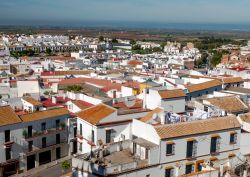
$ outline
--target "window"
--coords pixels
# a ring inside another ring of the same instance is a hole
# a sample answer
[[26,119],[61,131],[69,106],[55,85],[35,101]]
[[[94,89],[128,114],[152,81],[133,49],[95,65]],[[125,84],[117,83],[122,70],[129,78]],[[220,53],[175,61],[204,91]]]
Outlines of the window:
[[211,153],[215,153],[219,151],[219,145],[220,137],[216,136],[217,137],[211,137],[210,152]]
[[235,133],[230,133],[230,144],[236,144],[237,142],[237,133],[233,132]]
[[173,155],[175,152],[174,153],[175,149],[175,144],[173,143],[168,143],[166,146],[166,155]]
[[29,141],[28,144],[28,151],[32,151],[33,149],[33,141]]
[[80,124],[80,135],[82,135],[82,124]]
[[60,134],[56,134],[56,144],[60,144]]
[[113,141],[115,137],[115,130],[111,129],[107,129],[109,130],[106,130],[106,143],[110,143],[113,142]]
[[77,127],[74,127],[74,137],[77,137]]
[[5,142],[10,142],[10,130],[5,130]]
[[197,142],[194,140],[191,140],[187,141],[187,147],[186,156],[187,158],[191,158],[196,156],[197,146]]
[[200,162],[198,165],[198,169],[197,169],[199,172],[202,171],[202,164]]
[[125,139],[125,135],[123,134],[121,134],[121,140],[124,141]]
[[43,137],[42,140],[42,148],[45,148],[46,146],[46,137]]
[[95,134],[94,130],[92,130],[91,141],[94,142],[95,142]]
[[207,94],[210,92],[206,91],[206,95]]
[[59,147],[57,148],[56,149],[56,159],[60,159],[61,157],[61,148]]
[[28,137],[32,137],[32,126],[28,126]]
[[171,166],[171,168],[166,168],[165,171],[165,177],[173,177],[174,170]]
[[56,121],[56,128],[58,129],[60,126],[60,120],[58,118]]
[[111,128],[110,130],[106,130],[106,143],[110,143],[111,141]]
[[45,122],[41,124],[41,130],[44,131],[46,130],[46,123]]
[[136,152],[137,148],[137,144],[135,143],[133,143],[133,154],[136,154],[137,150]]
[[11,148],[6,148],[5,150],[6,160],[10,160],[11,158]]
[[82,151],[82,143],[80,143],[79,150]]
[[202,165],[204,162],[204,160],[200,160],[196,162],[196,171],[198,172],[202,171]]
[[204,106],[204,111],[207,112],[208,112],[208,106]]
[[188,164],[186,165],[185,174],[189,174],[193,172],[194,170],[194,164]]

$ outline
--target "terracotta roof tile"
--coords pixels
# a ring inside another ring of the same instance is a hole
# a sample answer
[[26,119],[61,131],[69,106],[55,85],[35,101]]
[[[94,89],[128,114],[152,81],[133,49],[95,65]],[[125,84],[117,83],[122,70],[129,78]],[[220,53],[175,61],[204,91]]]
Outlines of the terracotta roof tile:
[[245,122],[250,123],[250,114],[249,113],[247,114],[243,114],[239,116],[241,120]]
[[161,98],[166,99],[177,98],[181,97],[185,97],[186,95],[183,90],[179,89],[176,89],[172,90],[159,90],[158,92],[161,97]]
[[65,108],[56,108],[58,109],[53,109],[44,111],[40,111],[28,114],[22,115],[20,117],[23,121],[24,122],[36,121],[46,119],[52,118],[65,115],[69,114],[69,111]]
[[53,56],[48,58],[51,60],[60,60],[64,61],[69,60],[75,60],[76,58],[75,57],[65,56]]
[[132,105],[126,105],[126,103],[125,102],[121,102],[115,103],[111,106],[115,107],[113,108],[122,109],[120,108],[125,109],[136,109],[143,108],[143,101],[139,99],[136,99],[134,104]]
[[140,119],[140,121],[145,122],[146,122],[152,119],[152,118],[154,114],[158,114],[162,112],[163,110],[164,109],[158,107],[156,108]]
[[73,75],[86,75],[91,73],[92,72],[94,71],[86,70],[70,70],[68,71],[56,71],[52,72],[54,71],[49,71],[43,72],[42,71],[41,76],[58,76]]
[[221,85],[223,84],[218,80],[210,80],[212,81],[208,81],[203,83],[191,85],[186,86],[187,90],[188,89],[190,93],[193,92],[194,92],[198,91],[203,90],[214,87]]
[[0,109],[0,126],[2,126],[12,124],[20,123],[21,121],[21,120],[10,106],[1,106]]
[[224,77],[223,79],[222,77],[222,82],[225,84],[229,83],[233,83],[244,82],[244,80],[240,77]]
[[35,106],[41,106],[42,104],[40,101],[36,100],[33,98],[29,96],[27,97],[23,97],[22,99]]
[[234,112],[238,112],[245,111],[249,109],[237,96],[229,96],[225,97],[221,97],[211,98],[204,100],[206,101],[218,108],[226,111],[229,112],[233,113]]
[[142,61],[138,60],[130,60],[129,62],[128,60],[128,65],[142,65],[144,63]]
[[80,118],[94,125],[98,124],[100,120],[101,121],[103,119],[116,111],[115,109],[107,105],[103,104],[99,104],[99,105],[94,106],[90,108],[88,108],[82,111],[77,113],[76,115]]
[[83,110],[92,106],[93,106],[93,104],[80,100],[72,100],[73,105],[74,104],[82,110]]
[[199,134],[212,132],[216,131],[225,130],[236,128],[240,128],[241,126],[236,117],[220,117],[218,118],[214,118],[203,120],[194,121],[181,123],[173,124],[169,124],[157,126],[154,127],[161,139],[168,139],[175,138],[185,136],[195,135]]
[[99,79],[89,78],[74,78],[72,79],[66,79],[59,82],[59,85],[66,85],[83,84],[90,84],[100,86],[102,87],[102,90],[107,91],[114,89],[116,89],[120,91],[121,89],[122,84],[116,83],[114,83],[110,80]]

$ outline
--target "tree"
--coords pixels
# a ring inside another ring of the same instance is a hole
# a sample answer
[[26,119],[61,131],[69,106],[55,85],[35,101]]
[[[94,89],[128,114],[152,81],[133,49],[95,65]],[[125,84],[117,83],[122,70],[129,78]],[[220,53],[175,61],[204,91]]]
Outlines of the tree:
[[104,41],[104,37],[103,36],[99,36],[99,42],[103,42]]
[[47,96],[51,93],[49,91],[45,91],[44,94],[45,95]]
[[72,85],[70,86],[69,86],[65,89],[68,91],[78,92],[83,89],[82,88],[80,85]]
[[46,52],[47,55],[51,55],[52,51],[49,47],[48,49],[47,47]]
[[115,38],[113,38],[111,42],[114,43],[118,43],[118,40]]
[[201,58],[196,61],[195,62],[196,67],[198,67],[198,68],[203,66],[206,65],[208,61],[207,60],[207,59],[209,55],[205,52],[204,51],[201,55]]
[[167,43],[162,42],[164,43],[161,43],[160,45],[162,49],[163,50],[166,44]]
[[160,47],[155,47],[151,50],[154,52],[161,52],[162,50],[162,48]]
[[130,39],[130,44],[133,45],[137,44],[136,43],[136,42],[133,38],[131,41]]
[[132,45],[132,50],[141,50],[141,49],[140,45],[134,45],[133,47]]
[[223,56],[222,52],[216,51],[215,51],[212,56],[211,63],[214,67],[215,66],[217,65],[221,62],[222,54]]

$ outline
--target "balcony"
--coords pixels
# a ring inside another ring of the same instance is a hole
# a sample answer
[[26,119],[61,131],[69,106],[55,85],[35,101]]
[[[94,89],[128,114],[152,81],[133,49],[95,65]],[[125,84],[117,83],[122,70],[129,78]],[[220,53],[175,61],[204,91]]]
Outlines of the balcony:
[[54,142],[50,143],[46,143],[46,145],[44,148],[41,142],[39,145],[31,145],[33,146],[25,145],[23,147],[23,152],[27,155],[28,155],[42,151],[44,151],[49,150],[53,148],[53,149],[59,147],[63,145],[68,144],[67,140],[66,139],[62,140],[61,139],[60,143],[56,143]]
[[12,136],[7,140],[5,140],[4,144],[3,142],[4,148],[9,148],[15,143],[14,138],[14,136]]
[[38,138],[42,136],[46,136],[56,134],[62,132],[63,132],[67,129],[64,127],[65,128],[59,127],[52,127],[50,128],[45,129],[47,130],[41,131],[33,131],[31,135],[28,134],[26,129],[23,130],[23,138],[27,141],[29,141],[33,139]]

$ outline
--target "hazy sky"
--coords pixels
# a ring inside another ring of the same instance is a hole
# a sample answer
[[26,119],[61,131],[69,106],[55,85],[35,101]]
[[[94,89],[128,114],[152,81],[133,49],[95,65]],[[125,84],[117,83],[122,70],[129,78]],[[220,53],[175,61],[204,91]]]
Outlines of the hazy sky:
[[250,0],[0,0],[0,24],[16,24],[37,23],[70,22],[99,21],[121,21],[144,22],[163,22],[170,23],[168,22],[180,23],[227,23],[250,24]]

